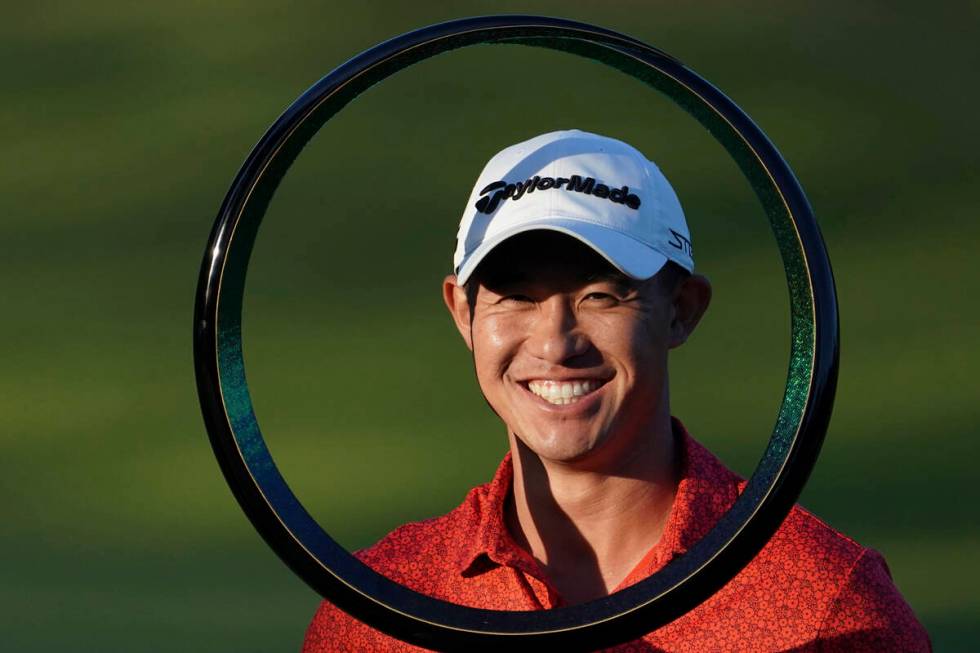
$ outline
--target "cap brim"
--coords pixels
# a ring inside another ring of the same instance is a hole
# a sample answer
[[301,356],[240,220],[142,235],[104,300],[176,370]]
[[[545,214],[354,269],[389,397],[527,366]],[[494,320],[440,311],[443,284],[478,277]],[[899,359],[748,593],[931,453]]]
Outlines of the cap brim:
[[554,217],[544,219],[522,224],[514,228],[497,234],[491,239],[485,240],[464,261],[457,272],[457,284],[462,285],[468,281],[473,272],[488,254],[505,240],[522,233],[541,230],[562,233],[576,239],[590,247],[625,275],[638,280],[648,279],[657,273],[668,260],[666,256],[652,247],[620,232],[603,226],[580,220]]

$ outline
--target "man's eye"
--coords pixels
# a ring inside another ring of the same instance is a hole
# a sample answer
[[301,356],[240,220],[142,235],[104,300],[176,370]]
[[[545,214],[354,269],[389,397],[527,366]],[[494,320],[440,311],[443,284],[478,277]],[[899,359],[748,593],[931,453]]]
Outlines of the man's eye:
[[600,292],[592,292],[585,296],[586,300],[596,301],[611,302],[616,300],[616,297],[608,293]]

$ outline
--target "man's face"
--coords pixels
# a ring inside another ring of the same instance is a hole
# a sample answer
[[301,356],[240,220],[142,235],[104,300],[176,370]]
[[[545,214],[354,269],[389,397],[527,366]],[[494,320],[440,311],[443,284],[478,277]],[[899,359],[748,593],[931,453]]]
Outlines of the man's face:
[[505,241],[481,264],[472,315],[468,338],[481,388],[492,408],[523,443],[543,459],[567,463],[618,456],[637,443],[667,408],[666,387],[668,349],[678,344],[672,289],[654,279],[639,283],[622,275],[591,249],[571,238],[550,232],[534,232]]

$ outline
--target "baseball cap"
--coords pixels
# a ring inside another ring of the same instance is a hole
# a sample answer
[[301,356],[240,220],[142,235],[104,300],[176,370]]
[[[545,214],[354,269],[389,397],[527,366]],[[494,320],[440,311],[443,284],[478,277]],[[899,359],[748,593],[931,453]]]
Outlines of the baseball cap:
[[644,280],[655,274],[670,260],[693,273],[693,252],[689,230],[677,195],[658,167],[635,148],[619,140],[579,130],[565,130],[543,134],[504,149],[489,160],[479,176],[468,201],[460,223],[453,265],[459,285],[464,285],[482,260],[498,245],[517,234],[535,230],[548,230],[566,234],[585,243],[627,276]]

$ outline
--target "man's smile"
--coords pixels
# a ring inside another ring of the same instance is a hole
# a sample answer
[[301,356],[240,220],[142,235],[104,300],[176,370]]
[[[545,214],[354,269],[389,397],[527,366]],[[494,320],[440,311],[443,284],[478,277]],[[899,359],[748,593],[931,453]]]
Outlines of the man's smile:
[[531,379],[522,384],[533,394],[554,405],[566,405],[574,403],[593,392],[606,383],[607,379],[588,378],[562,380],[546,379]]

